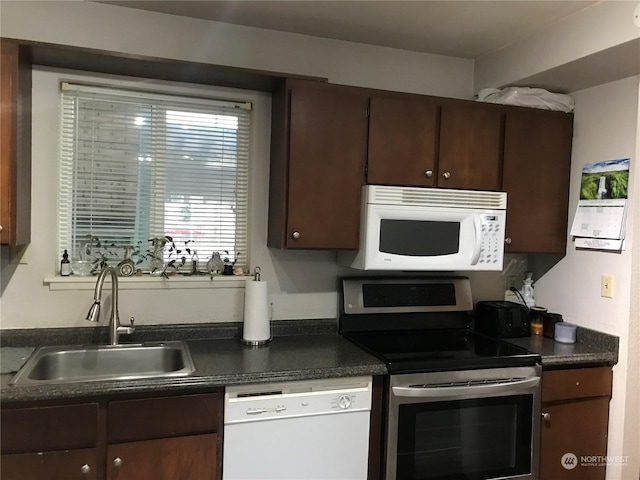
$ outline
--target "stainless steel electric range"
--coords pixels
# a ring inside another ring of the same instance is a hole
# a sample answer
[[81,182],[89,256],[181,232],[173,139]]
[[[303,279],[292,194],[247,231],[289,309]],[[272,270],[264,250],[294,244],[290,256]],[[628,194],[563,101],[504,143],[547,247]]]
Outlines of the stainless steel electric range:
[[469,279],[464,277],[360,277],[342,279],[342,303],[339,327],[343,336],[385,362],[390,373],[385,390],[385,480],[487,480],[502,479],[538,480],[538,456],[541,360],[539,356],[503,341],[472,332],[469,328],[473,306]]

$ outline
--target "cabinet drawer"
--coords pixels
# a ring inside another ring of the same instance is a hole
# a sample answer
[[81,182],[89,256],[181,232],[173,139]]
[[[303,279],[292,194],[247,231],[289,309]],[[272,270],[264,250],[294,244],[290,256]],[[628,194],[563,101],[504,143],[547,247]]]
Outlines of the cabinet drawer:
[[572,399],[605,396],[611,396],[612,384],[612,369],[609,367],[599,367],[595,368],[572,369],[543,372],[542,381],[542,402],[548,402]]
[[2,409],[1,414],[1,447],[2,453],[15,453],[85,448],[96,446],[98,404],[90,404],[12,409]]
[[97,474],[98,468],[97,449],[82,449],[80,450],[73,450],[49,452],[14,454],[1,455],[2,470],[0,480],[42,480],[61,479],[94,480],[98,478]]
[[108,406],[107,425],[107,438],[109,443],[113,443],[139,440],[214,432],[218,430],[221,407],[220,394],[202,394],[182,396],[129,400],[110,402]]

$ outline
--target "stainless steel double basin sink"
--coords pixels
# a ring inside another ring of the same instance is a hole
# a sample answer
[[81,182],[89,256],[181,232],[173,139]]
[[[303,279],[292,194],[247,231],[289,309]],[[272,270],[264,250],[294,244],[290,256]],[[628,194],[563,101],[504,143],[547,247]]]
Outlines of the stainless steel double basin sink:
[[176,341],[162,343],[85,346],[42,347],[35,351],[26,363],[10,381],[10,385],[31,385],[69,383],[76,382],[128,380],[187,376],[196,371],[186,343]]

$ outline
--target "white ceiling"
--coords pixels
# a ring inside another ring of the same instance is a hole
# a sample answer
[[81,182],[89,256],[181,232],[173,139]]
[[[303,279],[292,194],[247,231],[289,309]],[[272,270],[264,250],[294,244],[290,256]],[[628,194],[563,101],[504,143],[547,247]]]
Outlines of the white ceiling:
[[539,30],[561,19],[598,2],[577,0],[565,1],[551,0],[529,1],[512,0],[494,1],[477,0],[421,1],[368,1],[332,1],[328,0],[280,1],[263,0],[257,1],[174,1],[170,0],[150,1],[102,1],[100,2],[132,8],[275,30],[415,51],[472,59],[477,59],[527,37]]

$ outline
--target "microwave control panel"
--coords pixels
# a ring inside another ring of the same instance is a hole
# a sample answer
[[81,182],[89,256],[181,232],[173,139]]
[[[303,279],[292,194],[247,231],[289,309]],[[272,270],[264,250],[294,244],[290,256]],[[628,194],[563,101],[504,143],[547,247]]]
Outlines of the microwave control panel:
[[482,238],[480,256],[477,264],[494,264],[501,263],[503,259],[504,218],[493,214],[483,214],[481,220],[481,234]]

